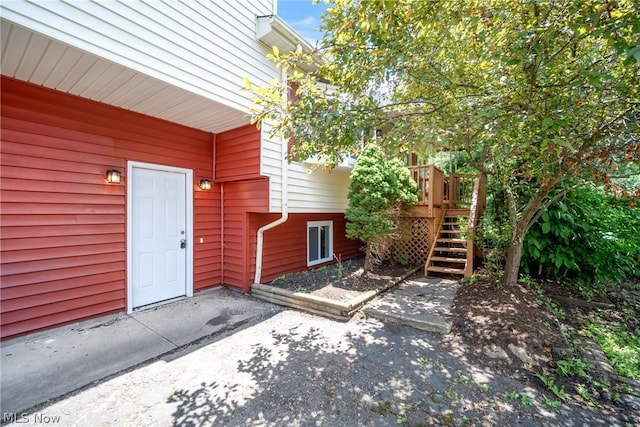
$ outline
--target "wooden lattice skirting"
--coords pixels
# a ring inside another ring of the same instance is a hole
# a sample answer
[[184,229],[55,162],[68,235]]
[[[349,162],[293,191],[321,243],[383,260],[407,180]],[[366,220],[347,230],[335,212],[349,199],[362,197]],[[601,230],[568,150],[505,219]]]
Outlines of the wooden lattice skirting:
[[423,265],[429,256],[429,221],[427,218],[413,217],[400,217],[396,219],[396,230],[395,237],[392,241],[392,255],[396,260],[405,257],[410,265]]

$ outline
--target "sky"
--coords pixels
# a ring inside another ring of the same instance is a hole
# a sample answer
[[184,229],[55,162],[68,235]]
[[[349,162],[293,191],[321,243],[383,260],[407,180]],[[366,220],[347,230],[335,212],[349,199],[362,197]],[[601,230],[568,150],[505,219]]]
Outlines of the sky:
[[322,33],[317,30],[321,23],[320,17],[325,9],[330,6],[326,4],[321,0],[314,5],[311,0],[278,0],[278,15],[292,27],[311,44],[315,46],[317,40],[322,39]]

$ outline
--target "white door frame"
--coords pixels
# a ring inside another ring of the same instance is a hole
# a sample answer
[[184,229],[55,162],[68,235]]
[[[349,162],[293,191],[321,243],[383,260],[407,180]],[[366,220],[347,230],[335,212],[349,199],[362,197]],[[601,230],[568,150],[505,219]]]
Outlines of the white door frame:
[[147,163],[132,161],[128,161],[127,166],[127,186],[126,190],[127,198],[127,207],[126,211],[127,221],[126,247],[127,253],[126,278],[127,282],[127,314],[133,313],[133,300],[132,296],[133,270],[132,232],[133,204],[133,184],[132,180],[134,168],[141,168],[161,171],[181,173],[185,174],[186,219],[186,229],[185,234],[187,242],[186,253],[186,296],[189,297],[193,296],[193,284],[194,262],[193,252],[194,242],[193,187],[193,170],[169,166]]

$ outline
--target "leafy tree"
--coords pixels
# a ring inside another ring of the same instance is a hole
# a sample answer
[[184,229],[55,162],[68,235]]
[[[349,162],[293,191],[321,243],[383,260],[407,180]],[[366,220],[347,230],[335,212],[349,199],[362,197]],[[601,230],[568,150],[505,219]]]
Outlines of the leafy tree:
[[252,117],[258,122],[273,121],[272,132],[295,137],[294,153],[303,158],[318,154],[334,164],[353,151],[364,129],[390,127],[380,142],[386,149],[430,154],[440,148],[466,152],[469,162],[498,181],[509,220],[510,237],[503,281],[507,284],[516,284],[525,235],[547,208],[571,188],[585,181],[599,181],[620,194],[640,197],[640,188],[626,189],[615,184],[608,175],[626,162],[640,164],[640,9],[634,0],[475,0],[445,1],[377,0],[359,1],[337,0],[324,17],[325,36],[319,48],[325,62],[316,62],[318,72],[309,74],[296,71],[300,62],[315,62],[320,55],[297,52],[271,55],[275,63],[290,74],[288,85],[296,88],[296,103],[281,103],[282,85],[255,89],[257,105]]
[[367,244],[364,268],[367,272],[371,265],[372,247],[380,238],[388,234],[394,225],[389,212],[394,208],[413,205],[418,202],[417,185],[413,180],[407,168],[397,159],[389,160],[380,147],[374,144],[368,144],[364,149],[357,161],[351,174],[351,179],[348,196],[349,204],[345,213],[347,221],[346,232],[348,238],[361,240]]

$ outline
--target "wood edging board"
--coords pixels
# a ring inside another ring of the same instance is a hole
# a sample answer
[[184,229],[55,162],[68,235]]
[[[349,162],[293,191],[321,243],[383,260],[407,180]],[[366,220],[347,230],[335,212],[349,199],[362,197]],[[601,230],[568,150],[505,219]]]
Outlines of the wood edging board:
[[615,304],[603,302],[593,301],[588,301],[569,297],[559,296],[561,295],[549,294],[551,298],[563,303],[575,306],[586,307],[591,308],[593,307],[607,309],[612,309],[616,307]]
[[340,320],[346,320],[350,318],[363,306],[377,295],[404,281],[410,276],[423,267],[419,266],[410,270],[402,276],[385,286],[379,289],[368,291],[351,299],[348,303],[340,302],[315,295],[287,290],[268,285],[260,284],[252,284],[251,295],[255,297],[269,302],[302,310]]

